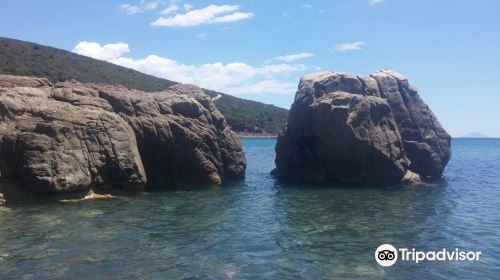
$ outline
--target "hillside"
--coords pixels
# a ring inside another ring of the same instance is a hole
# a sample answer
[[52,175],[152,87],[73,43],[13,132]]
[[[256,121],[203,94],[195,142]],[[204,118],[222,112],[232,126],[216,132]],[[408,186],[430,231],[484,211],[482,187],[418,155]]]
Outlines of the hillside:
[[222,96],[214,102],[216,106],[224,115],[229,122],[233,130],[241,132],[249,132],[260,133],[265,132],[272,133],[276,133],[286,124],[288,116],[288,110],[271,105],[249,100],[247,100],[209,90],[205,90],[205,93],[215,98],[219,94]]
[[[64,81],[72,79],[87,83],[91,82],[113,84],[121,84],[127,87],[145,91],[159,91],[177,83],[176,82],[152,76],[127,68],[103,61],[76,54],[68,51],[23,41],[0,37],[0,74],[20,75],[29,76],[44,77],[54,82]],[[239,98],[229,95],[210,90],[204,90],[207,94],[215,98],[220,95],[215,102],[216,106],[226,118],[233,130],[240,132],[264,132],[277,133],[286,122],[288,110],[271,105]]]

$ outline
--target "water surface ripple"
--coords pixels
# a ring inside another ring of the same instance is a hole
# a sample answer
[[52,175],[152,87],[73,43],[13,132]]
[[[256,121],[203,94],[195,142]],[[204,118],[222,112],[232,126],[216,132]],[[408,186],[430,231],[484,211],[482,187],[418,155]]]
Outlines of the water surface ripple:
[[[65,203],[48,203],[0,207],[0,279],[213,279],[331,279],[336,278],[373,279],[498,279],[500,268],[500,140],[479,140],[453,139],[453,155],[442,181],[418,187],[370,186],[359,187],[302,185],[276,182],[268,173],[274,166],[274,139],[244,139],[243,143],[249,163],[246,180],[198,190],[145,193],[132,197]],[[383,243],[423,250],[460,249],[483,251],[480,262],[429,262],[419,263],[399,262],[388,268],[379,267],[373,258],[375,248]]]

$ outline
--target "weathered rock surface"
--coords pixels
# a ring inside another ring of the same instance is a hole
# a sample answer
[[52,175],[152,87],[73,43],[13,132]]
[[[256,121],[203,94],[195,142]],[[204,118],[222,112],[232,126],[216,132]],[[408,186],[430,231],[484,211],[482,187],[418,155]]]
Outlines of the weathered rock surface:
[[72,81],[53,85],[46,79],[0,75],[0,181],[16,182],[18,186],[35,192],[58,193],[95,190],[104,193],[121,190],[139,190],[145,187],[158,188],[171,188],[200,183],[219,183],[226,178],[236,178],[244,176],[246,164],[240,141],[228,127],[224,118],[215,108],[211,101],[198,87],[189,85],[176,85],[163,92],[147,93],[116,86],[93,84],[84,84]]
[[323,72],[302,77],[290,113],[287,125],[279,135],[276,147],[276,174],[281,178],[321,182],[332,181],[359,182],[412,182],[440,177],[450,157],[450,137],[442,127],[427,105],[422,101],[416,90],[401,74],[388,70],[382,70],[366,77],[361,77],[346,73],[334,72]]

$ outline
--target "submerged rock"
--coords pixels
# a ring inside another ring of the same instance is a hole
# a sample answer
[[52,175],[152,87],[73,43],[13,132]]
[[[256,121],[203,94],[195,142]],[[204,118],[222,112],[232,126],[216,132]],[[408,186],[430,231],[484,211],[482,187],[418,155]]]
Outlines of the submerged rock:
[[116,86],[96,84],[84,84],[73,81],[53,85],[46,79],[0,75],[0,180],[16,181],[20,187],[36,192],[52,193],[79,192],[85,193],[90,189],[105,193],[120,190],[140,190],[145,187],[158,188],[182,187],[187,184],[208,183],[218,183],[227,178],[244,176],[246,163],[240,142],[228,126],[223,116],[215,108],[209,97],[205,96],[199,87],[188,85],[176,85],[162,92],[147,93]]
[[427,105],[420,98],[416,90],[401,74],[386,69],[365,77],[361,77],[346,73],[334,72],[323,72],[302,77],[290,113],[287,125],[279,134],[276,149],[276,172],[278,177],[286,179],[295,179],[320,182],[333,181],[356,182],[412,182],[440,177],[450,157],[450,137],[442,127]]

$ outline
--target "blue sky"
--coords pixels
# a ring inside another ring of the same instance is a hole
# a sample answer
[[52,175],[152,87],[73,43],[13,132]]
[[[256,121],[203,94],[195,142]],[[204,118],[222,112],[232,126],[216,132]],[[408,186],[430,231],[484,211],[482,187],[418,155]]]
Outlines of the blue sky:
[[500,137],[500,90],[497,84],[500,77],[500,1],[476,0],[442,0],[438,1],[416,0],[258,1],[182,1],[160,0],[80,1],[0,0],[0,36],[30,41],[76,52],[133,68],[158,76],[181,82],[189,82],[242,97],[286,107],[290,107],[300,75],[319,71],[333,70],[365,75],[382,68],[390,68],[402,73],[419,89],[419,93],[451,134],[458,137],[471,131]]

